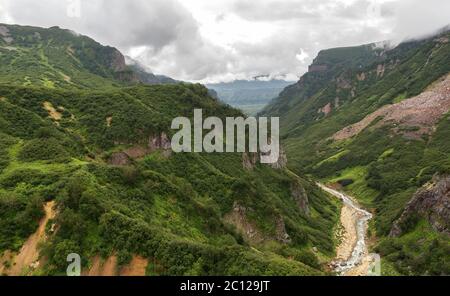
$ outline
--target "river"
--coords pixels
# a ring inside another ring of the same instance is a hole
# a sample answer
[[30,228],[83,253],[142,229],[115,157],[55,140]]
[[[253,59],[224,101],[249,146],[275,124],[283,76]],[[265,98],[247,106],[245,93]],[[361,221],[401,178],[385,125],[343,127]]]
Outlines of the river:
[[338,255],[332,264],[334,271],[340,275],[351,276],[364,276],[369,274],[369,270],[377,255],[375,254],[369,254],[367,243],[367,235],[368,223],[373,217],[373,215],[359,206],[350,196],[321,184],[317,184],[321,189],[342,200],[344,206],[341,215],[341,221],[345,234],[338,249]]

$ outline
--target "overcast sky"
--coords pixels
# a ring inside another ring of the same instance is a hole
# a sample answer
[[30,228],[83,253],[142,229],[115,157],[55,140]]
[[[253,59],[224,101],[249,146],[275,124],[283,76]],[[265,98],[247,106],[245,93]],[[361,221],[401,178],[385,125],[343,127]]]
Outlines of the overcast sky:
[[140,61],[156,73],[163,74],[182,80],[205,82],[252,78],[259,75],[284,76],[294,81],[303,74],[319,50],[334,47],[356,45],[385,40],[398,41],[422,36],[450,24],[450,0],[212,0],[0,0],[0,22],[49,27],[57,25],[92,37],[103,44],[117,47],[124,53]]

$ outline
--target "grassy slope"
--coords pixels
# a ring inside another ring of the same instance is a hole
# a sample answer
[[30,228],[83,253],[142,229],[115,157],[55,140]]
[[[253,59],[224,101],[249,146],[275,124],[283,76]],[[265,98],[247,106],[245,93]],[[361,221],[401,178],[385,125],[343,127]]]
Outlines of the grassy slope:
[[[180,85],[128,86],[114,79],[117,73],[110,68],[112,49],[102,46],[90,39],[58,28],[44,29],[28,27],[8,26],[14,41],[9,45],[0,39],[0,64],[4,70],[0,75],[0,239],[0,250],[18,250],[25,239],[34,232],[42,212],[42,202],[54,199],[58,200],[57,232],[44,247],[43,252],[48,258],[48,263],[40,273],[57,274],[65,270],[67,253],[77,252],[82,255],[84,267],[96,253],[105,257],[117,251],[120,265],[128,262],[134,253],[153,260],[147,273],[172,275],[193,274],[264,274],[268,275],[322,274],[320,262],[333,256],[334,245],[332,230],[338,218],[337,205],[307,180],[286,172],[259,166],[253,171],[244,171],[240,154],[207,155],[199,154],[180,154],[166,158],[156,152],[127,166],[117,167],[107,165],[108,156],[113,152],[148,141],[148,137],[163,132],[169,133],[170,120],[178,116],[191,117],[194,108],[204,108],[205,115],[240,116],[240,112],[223,105],[207,95],[207,89],[199,85]],[[231,209],[236,200],[249,209],[248,217],[265,239],[264,243],[248,245],[234,227],[225,223],[223,218]],[[299,182],[308,191],[312,217],[301,214],[289,192],[292,182]],[[275,220],[283,218],[292,242],[285,244],[275,241]],[[52,106],[61,117],[57,120],[51,118],[46,106]],[[318,248],[318,255],[312,252],[313,247]]]
[[60,29],[56,27],[47,29],[31,27],[4,25],[0,26],[9,29],[8,33],[13,40],[10,45],[0,38],[0,63],[2,67],[2,74],[0,78],[0,83],[6,82],[26,86],[32,85],[43,86],[51,89],[58,88],[86,88],[99,87],[104,88],[118,86],[123,83],[110,80],[117,75],[110,67],[113,60],[115,49],[110,47],[105,47],[87,37],[78,35],[68,30]]
[[[48,273],[58,272],[61,249],[77,251],[87,259],[98,253],[106,255],[113,250],[118,251],[123,264],[134,253],[160,260],[166,274],[191,274],[195,262],[201,260],[201,274],[312,274],[319,266],[310,249],[315,245],[325,257],[333,255],[332,228],[337,219],[336,206],[308,181],[300,181],[307,189],[314,217],[301,215],[290,195],[290,184],[296,179],[282,171],[261,167],[251,172],[243,171],[240,154],[213,155],[179,154],[167,159],[156,153],[127,167],[112,167],[103,163],[108,151],[116,149],[112,142],[138,142],[142,132],[132,134],[144,123],[149,124],[149,133],[167,129],[167,120],[172,113],[190,115],[194,106],[225,115],[237,114],[235,110],[224,107],[204,95],[205,88],[193,85],[170,85],[166,86],[142,86],[124,89],[123,97],[115,94],[120,103],[110,104],[112,94],[56,91],[48,92],[44,89],[4,87],[1,92],[10,111],[2,114],[2,132],[9,135],[2,138],[2,148],[6,155],[0,180],[2,187],[2,213],[9,232],[1,235],[3,250],[7,248],[17,249],[33,228],[21,229],[25,222],[36,223],[38,215],[26,218],[21,216],[29,205],[27,196],[35,196],[39,201],[56,198],[61,206],[58,224],[61,228],[45,250],[54,266],[49,268]],[[257,246],[263,253],[252,251],[232,227],[223,223],[222,217],[231,210],[235,200],[252,209],[250,218],[268,239],[266,243]],[[287,245],[275,242],[275,218],[282,216],[293,242]],[[52,123],[43,107],[43,100],[52,102],[54,106],[64,106],[64,114],[57,127]],[[148,105],[151,117],[137,119],[131,122],[114,118],[125,118],[130,109],[138,111]],[[7,218],[13,212],[25,221],[14,226]],[[107,129],[105,117],[113,111],[113,125]],[[11,201],[25,203],[22,207],[11,207]],[[94,97],[91,108],[84,100]],[[238,262],[238,256],[248,257],[248,261]],[[30,122],[34,122],[33,130],[27,131]],[[301,264],[302,260],[315,268]],[[215,266],[218,259],[223,265]],[[14,239],[7,238],[12,232]],[[298,260],[285,259],[292,256]]]
[[[389,233],[393,221],[399,217],[405,205],[416,190],[436,173],[449,171],[449,150],[448,133],[450,129],[448,117],[441,121],[432,137],[421,140],[408,140],[398,136],[392,136],[388,128],[376,129],[369,127],[361,134],[351,139],[339,142],[328,140],[333,134],[348,125],[357,122],[385,104],[397,102],[420,93],[430,84],[449,72],[450,58],[450,43],[439,43],[433,39],[425,41],[406,43],[385,54],[381,60],[362,68],[355,68],[350,64],[341,67],[340,71],[332,73],[334,78],[324,77],[314,80],[324,84],[314,92],[305,94],[305,89],[314,85],[310,77],[306,77],[307,85],[287,97],[282,97],[266,110],[284,110],[287,100],[291,105],[288,111],[280,116],[285,117],[282,126],[287,152],[291,162],[290,167],[298,173],[307,173],[326,181],[333,182],[350,179],[354,182],[345,188],[365,205],[376,210],[375,228],[379,236],[383,237]],[[423,265],[412,267],[409,273],[440,273],[433,266],[435,259],[426,258]],[[333,104],[337,95],[341,98],[339,107],[326,117],[322,114],[318,114],[317,110],[329,102]],[[409,261],[402,262],[402,257],[387,256],[386,260],[393,261],[398,270],[404,274]],[[336,78],[345,78],[352,86],[356,96],[349,95],[348,90],[340,88],[336,82]],[[379,77],[376,72],[379,64],[386,65],[383,77]],[[416,241],[416,248],[425,252],[427,244]],[[418,230],[422,235],[434,232],[429,229]],[[366,78],[362,81],[356,77],[363,73]],[[448,243],[448,238],[443,240],[440,245]],[[414,244],[412,239],[409,244]],[[449,37],[448,33],[443,36]]]

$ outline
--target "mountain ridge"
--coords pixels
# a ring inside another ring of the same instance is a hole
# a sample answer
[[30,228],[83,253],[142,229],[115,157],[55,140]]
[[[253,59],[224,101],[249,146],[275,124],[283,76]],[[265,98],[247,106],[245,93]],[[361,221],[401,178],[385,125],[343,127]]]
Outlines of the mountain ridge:
[[[4,39],[0,40],[0,67],[7,70],[0,73],[0,256],[0,270],[7,275],[64,275],[67,265],[67,254],[78,253],[82,259],[83,274],[108,272],[112,269],[130,270],[129,264],[134,262],[148,275],[328,275],[325,263],[334,253],[333,228],[337,221],[338,203],[330,199],[308,178],[294,175],[281,166],[277,169],[254,163],[249,164],[242,153],[216,154],[171,153],[166,143],[174,131],[170,128],[172,119],[181,116],[192,118],[194,109],[203,109],[205,116],[241,117],[243,113],[220,102],[203,85],[182,83],[149,85],[129,83],[135,74],[124,66],[124,59],[112,48],[103,47],[94,41],[57,28],[47,29],[13,26],[6,31],[0,26]],[[10,268],[23,257],[22,246],[38,229],[46,229],[45,241],[32,253],[40,255],[38,261],[15,268]],[[43,227],[40,222],[46,217],[44,211],[49,205],[57,215]],[[99,266],[99,258],[105,259],[108,266]],[[68,82],[61,73],[71,78]]]
[[[294,172],[307,174],[341,188],[359,199],[362,204],[376,213],[374,221],[369,228],[369,232],[378,236],[372,248],[382,255],[384,261],[391,269],[403,274],[449,274],[449,264],[440,264],[440,260],[447,262],[448,256],[443,256],[449,238],[433,230],[422,211],[417,212],[417,219],[412,221],[402,236],[394,238],[388,236],[393,224],[401,215],[416,191],[436,174],[445,174],[449,171],[448,160],[448,109],[445,103],[449,98],[449,89],[445,79],[450,71],[450,32],[445,30],[437,35],[422,39],[404,42],[393,48],[368,50],[361,47],[322,51],[308,73],[303,76],[298,83],[284,90],[260,115],[281,117],[281,132],[290,162],[289,166]],[[360,58],[349,59],[356,50]],[[427,237],[418,241],[417,237]]]
[[138,83],[154,84],[165,83],[175,83],[172,79],[163,76],[159,77],[135,65],[127,65],[125,57],[118,49],[108,46],[104,46],[89,37],[78,34],[70,30],[60,28],[56,26],[46,29],[37,27],[0,24],[0,47],[2,62],[5,72],[1,77],[22,85],[41,85],[51,88],[55,87],[70,88],[112,87]]

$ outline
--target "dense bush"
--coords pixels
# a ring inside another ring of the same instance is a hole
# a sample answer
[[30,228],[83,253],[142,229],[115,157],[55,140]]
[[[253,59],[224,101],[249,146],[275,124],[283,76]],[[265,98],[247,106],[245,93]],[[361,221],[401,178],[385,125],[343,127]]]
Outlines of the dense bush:
[[[178,275],[202,274],[211,275],[285,275],[317,274],[319,266],[307,249],[315,245],[323,256],[333,256],[332,229],[337,220],[336,206],[309,181],[303,180],[284,171],[258,165],[252,172],[242,169],[242,154],[175,154],[167,157],[158,152],[132,161],[129,166],[111,166],[106,163],[107,155],[138,145],[147,146],[150,137],[159,136],[163,131],[170,136],[170,125],[172,118],[180,116],[192,117],[194,108],[203,108],[205,116],[237,117],[243,114],[208,96],[208,90],[200,85],[189,84],[119,87],[109,85],[93,90],[79,90],[102,81],[99,77],[79,87],[59,88],[64,82],[44,77],[36,83],[36,77],[30,74],[29,81],[33,85],[45,82],[53,90],[28,85],[18,86],[0,85],[0,96],[8,99],[0,101],[0,135],[6,135],[0,139],[0,186],[11,198],[1,198],[1,213],[0,249],[18,249],[21,243],[37,226],[38,216],[34,210],[41,209],[43,200],[56,200],[58,214],[54,221],[58,227],[44,246],[42,254],[49,259],[43,273],[60,274],[65,270],[67,254],[74,252],[82,255],[84,267],[92,257],[99,255],[106,257],[116,253],[120,264],[126,264],[133,255],[141,255],[157,264],[157,274]],[[232,211],[235,202],[246,208],[246,217],[258,230],[265,239],[258,248],[262,253],[254,251],[242,232],[226,222],[224,217]],[[305,250],[298,260],[291,260],[278,251],[283,244],[276,240],[276,219],[282,219],[292,240],[288,248]],[[313,215],[309,216],[301,212],[290,191],[293,181],[308,190]],[[49,102],[60,112],[61,118],[50,118],[43,102]],[[73,84],[90,77],[85,73],[76,73]],[[51,48],[38,50],[37,55],[51,54]],[[101,67],[89,70],[107,76]],[[30,196],[41,196],[40,202],[31,202]],[[41,68],[41,63],[29,63],[27,67]],[[9,70],[5,69],[0,78],[13,75]]]
[[55,183],[58,179],[58,175],[53,173],[42,173],[41,171],[33,169],[19,169],[13,171],[0,179],[0,183],[3,187],[8,188],[14,188],[20,183],[24,183],[29,184],[33,186],[37,186],[42,185],[47,186]]
[[48,160],[61,162],[68,161],[70,156],[69,152],[65,149],[63,147],[59,141],[53,138],[44,139],[35,139],[28,142],[24,145],[18,156],[20,160],[26,162],[30,162],[42,160]]
[[417,238],[407,237],[391,239],[386,239],[377,247],[377,251],[382,256],[392,262],[397,270],[403,274],[408,275],[431,275],[435,276],[450,275],[450,263],[448,260],[448,255],[450,251],[449,240],[444,236],[432,238],[424,238],[420,239],[420,244],[417,244]]
[[43,214],[43,199],[39,196],[33,196],[28,198],[11,193],[0,193],[0,253],[5,250],[9,249],[16,250],[20,249],[22,242],[37,229],[38,223]]

